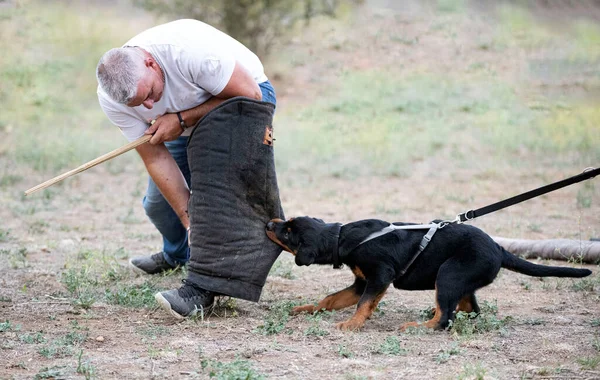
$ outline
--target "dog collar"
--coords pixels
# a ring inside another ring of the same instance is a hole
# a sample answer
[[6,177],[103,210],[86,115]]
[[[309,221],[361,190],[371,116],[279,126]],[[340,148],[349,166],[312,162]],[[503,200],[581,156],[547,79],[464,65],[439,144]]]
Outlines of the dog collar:
[[333,269],[338,269],[342,268],[343,264],[341,262],[339,251],[339,238],[342,225],[343,224],[337,223],[336,223],[334,229],[335,227],[334,234],[334,246],[332,252]]

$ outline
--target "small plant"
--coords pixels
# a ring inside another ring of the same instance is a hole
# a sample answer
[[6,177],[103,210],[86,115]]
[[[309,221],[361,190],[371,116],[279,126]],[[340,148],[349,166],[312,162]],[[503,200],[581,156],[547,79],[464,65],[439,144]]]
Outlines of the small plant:
[[315,313],[311,315],[307,315],[306,318],[310,323],[310,326],[303,332],[307,336],[325,336],[329,335],[329,331],[321,327],[321,323],[326,312],[318,312],[320,313]]
[[376,350],[375,353],[390,355],[405,355],[408,351],[401,347],[400,339],[396,336],[388,336],[380,345]]
[[46,340],[41,332],[38,332],[34,334],[24,334],[19,336],[19,340],[24,343],[29,344],[44,343]]
[[105,295],[108,302],[111,303],[128,307],[137,308],[149,308],[154,307],[155,303],[154,295],[159,289],[155,284],[147,280],[141,285],[126,285],[113,291],[109,290],[106,290]]
[[9,331],[12,329],[12,326],[10,321],[6,320],[5,322],[0,322],[0,332],[4,332]]
[[522,286],[524,290],[531,290],[531,285],[530,283],[526,281],[522,281],[521,283],[521,287]]
[[586,277],[588,278],[584,278],[573,281],[571,288],[576,291],[585,291],[590,292],[594,291],[595,286],[599,284],[600,282],[600,277]]
[[438,354],[435,358],[436,363],[440,364],[445,363],[451,358],[451,356],[460,354],[461,352],[457,344],[453,344],[450,348],[442,351]]
[[479,380],[484,380],[487,370],[483,367],[481,363],[474,364],[476,365],[470,364],[465,364],[462,371],[457,378],[460,380],[472,379]]
[[272,335],[277,334],[281,332],[285,329],[285,326],[289,319],[289,315],[291,310],[295,305],[294,303],[287,301],[283,301],[278,303],[277,303],[270,307],[269,312],[265,318],[263,325],[258,326],[257,330],[261,331],[265,335]]
[[578,364],[580,364],[583,369],[594,370],[600,363],[600,356],[596,356],[594,357],[582,358],[577,360]]
[[600,318],[593,318],[590,322],[590,324],[594,327],[599,327],[600,325]]
[[234,361],[229,363],[225,363],[211,359],[205,359],[201,361],[202,370],[207,371],[210,378],[215,378],[218,380],[235,380],[239,379],[250,380],[260,380],[267,378],[254,370],[251,363],[245,360],[237,359]]
[[4,242],[9,240],[10,238],[10,231],[8,230],[0,229],[0,242]]
[[276,276],[291,280],[295,278],[293,274],[293,266],[294,266],[292,261],[285,260],[285,261],[281,260],[277,260],[272,267],[269,273],[270,276]]
[[346,345],[340,344],[339,344],[336,349],[337,352],[339,356],[346,358],[350,358],[354,356],[354,354]]
[[474,312],[468,313],[460,311],[455,316],[454,321],[449,325],[452,332],[458,335],[463,335],[468,336],[477,333],[482,333],[499,330],[503,329],[506,324],[513,318],[507,317],[500,319],[497,316],[497,305],[485,301],[481,308],[481,312],[478,314]]
[[56,379],[61,378],[64,376],[62,370],[65,367],[61,366],[55,366],[53,367],[45,367],[40,370],[34,377],[34,379],[38,380],[39,379]]
[[76,371],[77,373],[82,374],[85,378],[86,380],[94,377],[96,371],[95,367],[91,364],[89,360],[83,361],[82,360],[83,350],[80,350],[80,352],[78,356],[78,365]]

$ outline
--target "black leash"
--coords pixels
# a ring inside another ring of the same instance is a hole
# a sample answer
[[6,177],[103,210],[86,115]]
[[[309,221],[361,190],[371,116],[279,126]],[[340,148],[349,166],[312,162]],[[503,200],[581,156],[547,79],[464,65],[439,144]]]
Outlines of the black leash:
[[594,177],[600,174],[600,168],[587,168],[581,173],[572,177],[526,192],[481,208],[474,210],[469,210],[464,213],[457,215],[456,219],[451,222],[457,222],[462,223],[476,218],[525,201],[530,199],[556,190]]

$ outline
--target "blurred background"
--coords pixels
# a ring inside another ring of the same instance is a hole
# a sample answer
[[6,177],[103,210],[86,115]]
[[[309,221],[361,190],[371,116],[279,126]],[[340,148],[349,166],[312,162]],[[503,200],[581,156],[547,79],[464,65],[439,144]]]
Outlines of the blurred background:
[[[95,67],[100,56],[148,27],[179,18],[196,18],[214,25],[246,44],[260,56],[279,96],[275,122],[276,160],[286,214],[318,214],[326,219],[347,220],[366,217],[400,220],[444,218],[575,174],[600,162],[600,3],[596,1],[474,1],[462,0],[396,1],[374,0],[281,0],[241,1],[144,0],[76,1],[0,0],[0,188],[7,224],[3,230],[28,230],[34,224],[49,230],[49,218],[95,220],[109,210],[127,210],[116,222],[134,218],[147,227],[138,199],[145,192],[145,171],[134,151],[29,198],[22,197],[23,190],[127,143],[101,112],[96,99]],[[533,202],[490,224],[496,233],[543,237],[599,235],[598,184],[589,182]],[[562,231],[566,214],[584,221],[575,231]],[[557,222],[544,229],[545,222],[519,219],[532,213]]]

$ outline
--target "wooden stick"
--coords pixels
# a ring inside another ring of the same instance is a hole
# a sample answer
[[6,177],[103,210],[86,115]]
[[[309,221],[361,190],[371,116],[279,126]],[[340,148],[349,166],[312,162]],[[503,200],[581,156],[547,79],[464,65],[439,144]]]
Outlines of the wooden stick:
[[33,193],[53,185],[69,177],[91,168],[99,164],[116,157],[149,141],[152,137],[152,135],[144,135],[138,139],[99,157],[82,165],[77,168],[51,179],[25,191],[25,195],[29,195]]

